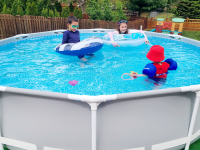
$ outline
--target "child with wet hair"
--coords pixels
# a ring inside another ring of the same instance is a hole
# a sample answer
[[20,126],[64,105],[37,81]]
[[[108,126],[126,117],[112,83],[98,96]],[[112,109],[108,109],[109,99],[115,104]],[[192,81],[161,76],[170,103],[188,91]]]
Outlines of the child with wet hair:
[[[69,29],[64,32],[63,35],[62,44],[71,43],[75,43],[80,42],[80,34],[78,30],[77,31],[78,25],[78,19],[74,16],[70,16],[70,18],[69,16],[67,20],[69,28]],[[79,55],[78,58],[84,61],[88,61],[87,60],[84,56],[85,55]],[[94,57],[94,54],[86,54],[89,56]]]
[[113,34],[128,34],[140,32],[140,33],[144,34],[145,38],[145,43],[148,44],[149,44],[149,42],[145,34],[142,30],[133,30],[129,32],[127,24],[128,24],[127,20],[120,20],[118,23],[118,27],[116,31],[112,32],[108,32],[108,34],[110,38],[111,42],[114,47],[118,47],[117,46],[119,47],[119,45],[115,42],[113,38]]

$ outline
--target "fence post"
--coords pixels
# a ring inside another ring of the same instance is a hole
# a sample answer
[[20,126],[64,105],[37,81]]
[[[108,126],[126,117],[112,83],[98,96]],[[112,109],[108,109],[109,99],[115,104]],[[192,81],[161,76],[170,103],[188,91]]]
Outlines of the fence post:
[[187,20],[186,25],[186,29],[187,31],[188,27],[189,18],[187,18],[186,22]]
[[48,30],[51,31],[51,17],[48,17]]
[[91,20],[91,27],[93,30],[94,26],[94,20]]
[[16,15],[16,19],[17,29],[17,34],[22,34],[21,25],[21,20],[20,22],[21,18],[20,20],[20,15]]
[[150,22],[150,29],[152,29],[153,17],[151,17]]

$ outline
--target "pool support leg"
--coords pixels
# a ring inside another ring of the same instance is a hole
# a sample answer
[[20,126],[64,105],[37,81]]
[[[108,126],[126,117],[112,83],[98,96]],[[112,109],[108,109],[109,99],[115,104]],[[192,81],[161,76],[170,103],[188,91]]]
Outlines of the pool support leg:
[[92,143],[91,147],[92,145],[92,150],[96,150],[96,139],[97,141],[96,134],[96,125],[97,127],[96,123],[97,119],[95,118],[97,118],[96,114],[97,108],[100,103],[88,103],[91,107],[91,128],[92,126],[91,135],[91,145]]
[[197,114],[200,100],[200,91],[197,91],[196,93],[196,97],[194,105],[194,107],[190,123],[188,135],[189,139],[187,144],[186,142],[185,150],[189,150],[189,147],[191,142],[191,138],[193,131],[194,127]]
[[[0,92],[5,92],[6,88],[7,87],[0,86]],[[0,143],[0,150],[4,150],[3,145],[4,144]],[[0,137],[2,137],[1,129],[2,129],[1,125],[3,124],[0,124]],[[2,106],[2,105],[1,104],[1,106]],[[0,113],[0,115],[1,115],[1,114]]]

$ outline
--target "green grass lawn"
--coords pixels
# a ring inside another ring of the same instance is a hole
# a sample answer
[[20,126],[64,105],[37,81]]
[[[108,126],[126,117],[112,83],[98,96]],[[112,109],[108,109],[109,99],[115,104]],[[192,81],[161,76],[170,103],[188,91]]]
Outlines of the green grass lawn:
[[199,40],[200,42],[200,31],[183,31],[182,33],[182,37],[183,36],[197,40]]
[[166,17],[170,18],[174,18],[174,14],[172,13],[162,13],[158,14],[155,18],[168,18]]
[[[193,39],[198,40],[200,41],[200,31],[183,31],[182,34],[182,36]],[[150,29],[146,29],[145,31],[152,31]]]

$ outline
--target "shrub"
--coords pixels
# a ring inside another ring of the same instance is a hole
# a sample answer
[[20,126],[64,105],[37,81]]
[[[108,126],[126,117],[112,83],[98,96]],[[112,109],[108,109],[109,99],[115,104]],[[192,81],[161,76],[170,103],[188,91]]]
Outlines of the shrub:
[[101,3],[97,0],[89,0],[88,3],[86,10],[88,14],[89,15],[91,20],[103,20],[104,18],[104,14],[102,10]]
[[69,7],[70,11],[70,12],[74,12],[74,8],[72,4],[72,2],[71,2]]
[[180,15],[181,16],[185,18],[198,19],[200,19],[200,1],[198,0],[181,0],[178,4],[178,12]]
[[49,10],[49,17],[52,17],[50,18],[54,17],[54,13],[53,10]]
[[4,0],[0,0],[0,12],[2,12],[4,4],[3,1]]
[[82,19],[83,18],[82,11],[82,10],[77,7],[76,7],[74,11],[74,16],[78,18],[78,19]]
[[18,4],[18,0],[14,0],[12,7],[11,12],[12,15],[16,16],[17,12]]
[[60,17],[60,15],[55,8],[55,17]]
[[24,14],[22,7],[18,6],[17,13],[17,15],[23,16]]
[[63,8],[61,15],[61,17],[65,17],[66,18],[70,16],[70,11],[68,7],[69,6],[67,6]]
[[62,12],[62,7],[60,2],[56,1],[55,3],[55,7],[58,12]]
[[47,8],[43,8],[42,13],[41,11],[41,16],[43,16],[47,18],[48,16],[48,9]]

